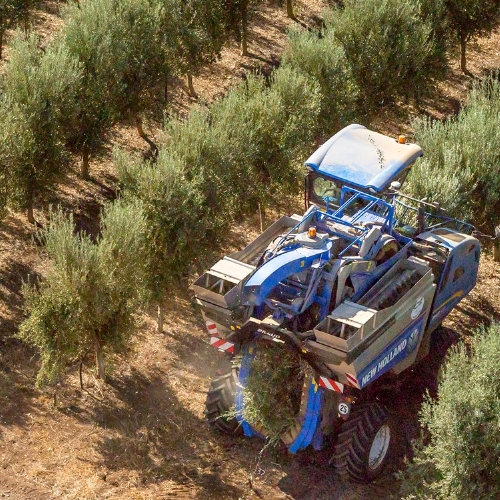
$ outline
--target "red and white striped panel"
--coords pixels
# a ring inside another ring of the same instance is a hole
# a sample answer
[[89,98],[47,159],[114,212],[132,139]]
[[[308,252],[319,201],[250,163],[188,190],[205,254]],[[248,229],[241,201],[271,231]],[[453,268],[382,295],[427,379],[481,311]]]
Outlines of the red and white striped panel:
[[211,346],[218,349],[218,350],[227,352],[233,354],[234,354],[234,344],[226,341],[226,340],[219,338],[220,337],[211,336],[210,341]]
[[350,386],[354,387],[359,389],[360,387],[358,382],[355,376],[348,373],[345,373],[345,377],[346,377]]
[[344,387],[344,385],[338,382],[328,378],[321,376],[319,378],[319,384],[320,386],[339,393],[343,393]]
[[206,321],[206,326],[209,334],[213,336],[219,337],[220,335],[217,329],[217,326],[214,322],[210,321]]

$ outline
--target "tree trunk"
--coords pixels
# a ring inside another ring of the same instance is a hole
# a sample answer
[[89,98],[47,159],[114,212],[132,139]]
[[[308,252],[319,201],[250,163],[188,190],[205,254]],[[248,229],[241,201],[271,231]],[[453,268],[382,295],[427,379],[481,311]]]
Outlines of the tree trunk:
[[84,144],[82,151],[81,178],[85,180],[90,180],[89,169],[89,163],[90,153],[88,147]]
[[[0,60],[2,59],[3,51],[3,46],[4,30],[0,30]],[[1,19],[0,21],[3,25],[3,19]]]
[[103,355],[102,348],[99,343],[96,343],[96,365],[98,377],[104,381],[106,380],[106,376],[104,359]]
[[189,96],[196,99],[198,98],[198,96],[194,88],[193,81],[193,77],[191,73],[187,73],[187,80]]
[[500,262],[500,241],[496,240],[493,244],[493,257],[495,262]]
[[33,205],[34,203],[33,198],[34,196],[32,191],[31,190],[28,194],[27,207],[27,214],[28,222],[31,224],[36,224],[36,221],[34,217],[34,209]]
[[265,221],[265,206],[261,203],[258,204],[259,213],[260,227],[260,231],[262,232],[264,231]]
[[469,74],[466,64],[466,45],[467,41],[466,37],[462,32],[460,35],[460,65],[461,69],[464,74]]
[[293,0],[287,0],[286,3],[287,16],[291,19],[295,19],[295,17],[293,9]]
[[154,142],[147,136],[143,129],[141,116],[137,115],[136,114],[135,120],[136,124],[136,128],[139,136],[149,145],[151,152],[151,157],[152,159],[156,159],[158,155],[158,148]]
[[493,257],[495,262],[500,262],[500,225],[495,228],[495,239],[493,242]]
[[158,303],[157,324],[157,332],[159,333],[163,333],[164,315],[165,307],[162,300]]
[[247,37],[248,19],[248,14],[247,5],[244,0],[241,7],[241,56],[248,56],[248,41]]

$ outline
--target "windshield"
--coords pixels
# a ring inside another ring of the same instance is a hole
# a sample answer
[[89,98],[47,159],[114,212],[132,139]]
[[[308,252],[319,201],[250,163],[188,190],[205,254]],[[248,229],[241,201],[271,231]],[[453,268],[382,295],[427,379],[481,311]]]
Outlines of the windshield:
[[[325,179],[321,177],[317,177],[313,179],[312,188],[312,193],[315,199],[318,201],[320,200],[324,202],[327,200],[329,205],[333,204],[338,206],[340,201],[341,188],[334,181]],[[328,196],[328,200],[324,199]]]

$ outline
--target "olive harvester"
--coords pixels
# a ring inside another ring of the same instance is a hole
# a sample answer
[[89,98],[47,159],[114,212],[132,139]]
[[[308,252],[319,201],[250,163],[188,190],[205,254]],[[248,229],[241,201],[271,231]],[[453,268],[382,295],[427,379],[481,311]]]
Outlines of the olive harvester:
[[259,423],[245,419],[245,391],[258,351],[276,345],[296,353],[310,368],[305,374],[294,421],[280,437],[291,453],[308,447],[331,450],[331,463],[340,475],[363,483],[379,476],[390,457],[397,431],[390,409],[379,396],[380,387],[397,387],[398,378],[422,365],[439,345],[443,319],[475,287],[480,255],[479,241],[471,235],[474,228],[469,224],[447,216],[438,204],[405,196],[400,189],[410,169],[423,153],[418,145],[407,142],[403,136],[395,139],[354,124],[341,130],[318,149],[306,162],[305,214],[281,217],[243,249],[225,256],[197,279],[193,286],[195,303],[200,308],[213,346],[236,360],[230,373],[213,380],[206,401],[205,415],[211,426],[228,433],[242,432],[247,436],[266,436],[266,429]]

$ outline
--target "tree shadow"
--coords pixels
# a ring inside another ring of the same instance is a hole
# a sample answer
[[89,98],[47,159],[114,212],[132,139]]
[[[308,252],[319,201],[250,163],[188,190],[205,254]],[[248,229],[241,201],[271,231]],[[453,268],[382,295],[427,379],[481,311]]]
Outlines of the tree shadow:
[[15,338],[6,338],[2,336],[0,340],[0,423],[5,426],[28,427],[31,423],[30,414],[42,407],[35,401],[38,395],[33,383],[36,370],[33,365],[36,358],[35,352],[20,340]]
[[479,325],[487,327],[491,325],[494,322],[500,321],[500,313],[489,299],[484,296],[473,296],[469,295],[467,302],[462,301],[455,308],[456,312],[461,313],[460,322],[460,330],[466,333],[476,329]]
[[[183,403],[178,399],[167,380],[158,373],[146,376],[133,368],[130,375],[110,382],[121,405],[112,408],[103,406],[96,409],[94,417],[101,427],[106,428],[108,436],[97,443],[97,451],[101,458],[101,466],[110,472],[133,471],[139,475],[141,483],[145,485],[162,482],[167,479],[181,485],[191,486],[221,498],[239,498],[243,491],[225,483],[211,460],[212,443],[208,440],[198,438],[206,433],[205,422],[185,408]],[[208,498],[202,495],[198,498]]]
[[7,259],[0,270],[0,302],[3,302],[7,307],[4,312],[0,312],[0,338],[7,338],[15,334],[22,320],[24,299],[22,293],[23,284],[26,282],[34,283],[40,278],[40,274],[34,271],[32,267],[23,262]]

